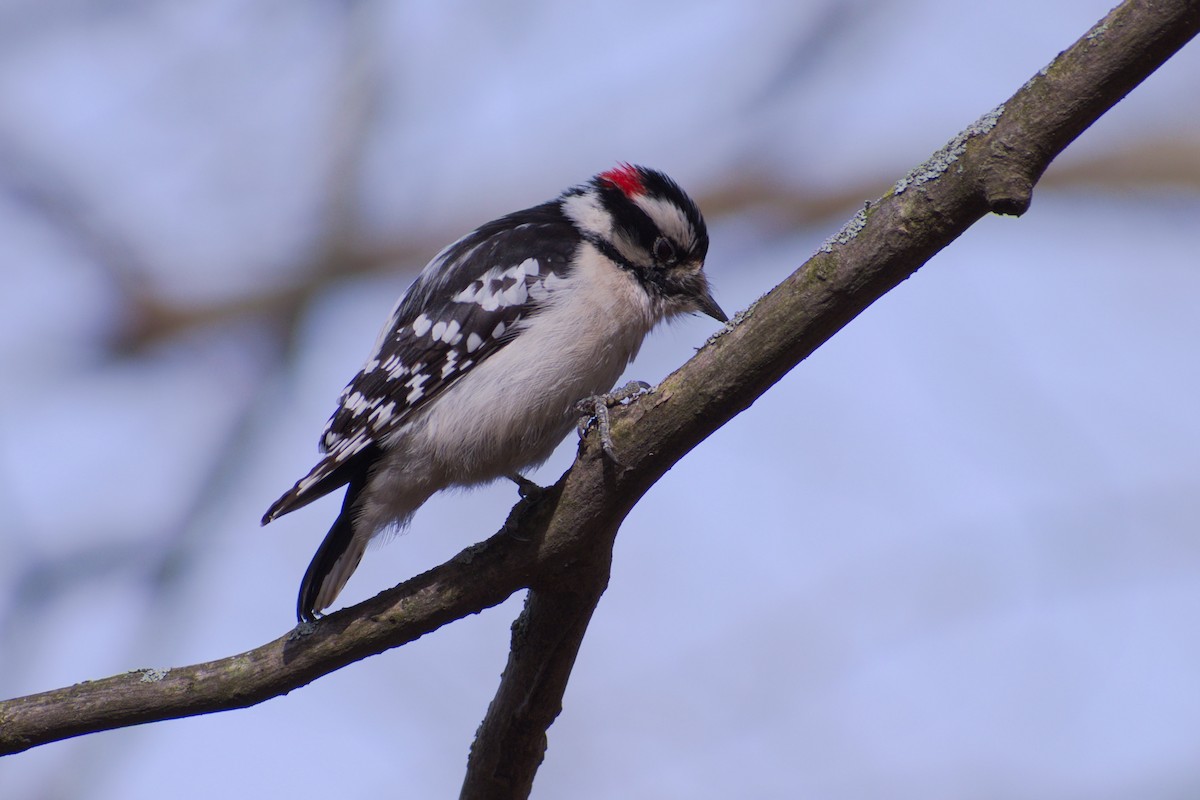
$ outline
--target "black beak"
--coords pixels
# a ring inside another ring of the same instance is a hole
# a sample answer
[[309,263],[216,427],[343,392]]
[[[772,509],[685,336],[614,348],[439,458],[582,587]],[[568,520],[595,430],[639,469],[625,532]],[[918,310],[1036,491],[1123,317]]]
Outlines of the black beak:
[[706,288],[703,293],[696,296],[695,301],[698,310],[722,323],[728,322],[728,317],[720,307],[712,296],[710,291]]

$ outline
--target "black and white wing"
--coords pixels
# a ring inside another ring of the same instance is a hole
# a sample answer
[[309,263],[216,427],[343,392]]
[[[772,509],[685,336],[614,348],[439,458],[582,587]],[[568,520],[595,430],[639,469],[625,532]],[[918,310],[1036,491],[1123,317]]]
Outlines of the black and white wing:
[[446,248],[429,263],[397,305],[377,341],[371,358],[341,393],[338,408],[325,426],[319,445],[325,456],[308,474],[271,506],[263,519],[264,524],[364,475],[381,453],[391,433],[403,426],[412,414],[520,334],[520,322],[536,312],[547,295],[566,275],[581,238],[554,201],[492,221]]

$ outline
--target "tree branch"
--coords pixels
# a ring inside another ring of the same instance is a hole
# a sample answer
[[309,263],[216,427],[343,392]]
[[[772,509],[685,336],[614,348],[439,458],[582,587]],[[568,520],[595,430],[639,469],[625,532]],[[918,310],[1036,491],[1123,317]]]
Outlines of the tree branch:
[[471,749],[460,800],[527,797],[547,746],[546,731],[561,711],[564,692],[587,627],[608,582],[615,529],[594,540],[595,557],[565,574],[555,587],[534,587],[528,594],[524,610],[514,623],[509,658],[498,690],[479,729]]
[[[988,212],[1019,214],[1028,209],[1032,188],[1052,158],[1200,30],[1200,0],[1128,0],[998,108],[981,119],[859,213],[808,262],[750,308],[651,394],[613,414],[613,438],[624,467],[619,469],[599,454],[599,447],[590,436],[572,468],[538,500],[518,503],[501,532],[440,566],[367,601],[242,655],[179,669],[135,672],[0,703],[0,754],[18,752],[40,744],[95,731],[246,706],[289,691],[352,662],[412,640],[451,621],[497,604],[522,587],[534,587],[514,637],[513,651],[498,694],[474,744],[464,797],[522,796],[544,754],[544,731],[556,714],[581,637],[607,579],[612,540],[623,519],[645,491],[694,446],[745,408],[828,338]],[[514,760],[496,767],[498,752]]]

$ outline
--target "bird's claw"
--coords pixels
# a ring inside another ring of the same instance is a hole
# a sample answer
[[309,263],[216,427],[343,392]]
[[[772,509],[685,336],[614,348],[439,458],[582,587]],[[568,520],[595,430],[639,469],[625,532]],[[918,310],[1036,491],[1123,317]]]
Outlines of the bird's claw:
[[652,387],[644,381],[631,381],[621,388],[609,393],[587,397],[577,402],[575,408],[581,415],[578,425],[578,432],[581,439],[585,436],[593,420],[596,422],[603,452],[615,464],[620,465],[621,461],[617,458],[611,435],[611,430],[608,409],[650,392]]

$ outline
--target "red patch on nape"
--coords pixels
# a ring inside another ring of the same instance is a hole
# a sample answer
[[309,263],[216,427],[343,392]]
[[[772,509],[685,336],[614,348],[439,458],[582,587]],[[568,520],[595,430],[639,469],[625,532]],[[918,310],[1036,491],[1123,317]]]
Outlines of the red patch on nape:
[[638,168],[627,163],[621,163],[616,167],[602,173],[598,176],[601,180],[621,190],[625,195],[630,197],[645,193],[645,188]]

